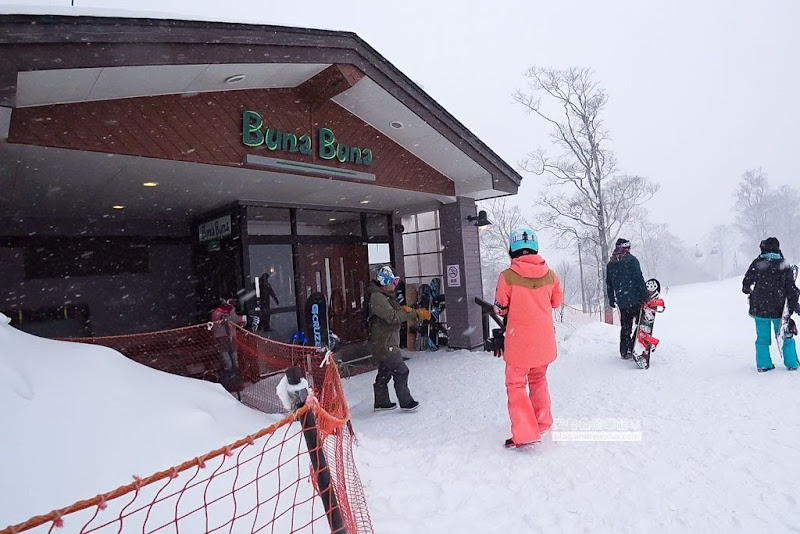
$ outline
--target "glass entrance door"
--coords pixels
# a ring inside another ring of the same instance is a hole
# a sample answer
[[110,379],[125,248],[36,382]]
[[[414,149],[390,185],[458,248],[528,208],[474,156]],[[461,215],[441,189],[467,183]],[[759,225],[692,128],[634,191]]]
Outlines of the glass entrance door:
[[260,316],[259,333],[274,340],[289,343],[294,333],[298,330],[297,317],[297,301],[295,293],[292,253],[292,244],[267,244],[265,245],[250,245],[249,250],[250,271],[254,286],[247,291],[257,293],[252,300],[257,309],[252,311]]

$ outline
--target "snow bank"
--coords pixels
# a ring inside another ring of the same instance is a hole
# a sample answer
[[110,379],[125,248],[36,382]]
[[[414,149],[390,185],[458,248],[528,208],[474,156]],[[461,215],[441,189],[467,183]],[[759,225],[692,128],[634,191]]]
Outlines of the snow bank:
[[0,525],[12,524],[132,482],[132,475],[146,476],[234,441],[271,424],[278,419],[244,407],[219,385],[167,374],[144,367],[105,347],[48,340],[26,334],[8,326],[8,317],[0,316],[0,427],[3,433],[2,462],[4,466],[0,484]]

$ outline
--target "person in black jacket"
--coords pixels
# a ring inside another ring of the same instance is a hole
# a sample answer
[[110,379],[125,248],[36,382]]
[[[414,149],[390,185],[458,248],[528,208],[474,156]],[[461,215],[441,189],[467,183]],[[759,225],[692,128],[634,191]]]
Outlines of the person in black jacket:
[[[786,306],[789,316],[798,311],[798,297],[800,293],[794,282],[790,265],[785,261],[777,238],[770,237],[760,242],[761,254],[752,262],[744,277],[742,291],[749,296],[749,315],[755,319],[757,336],[755,344],[757,371],[764,372],[774,368],[769,350],[772,334],[769,330],[773,329],[777,338],[779,332],[780,322]],[[798,360],[793,338],[791,343],[785,343],[783,349],[784,363],[789,370],[798,370]]]
[[612,256],[606,268],[606,284],[609,303],[612,308],[618,307],[619,311],[621,328],[620,333],[620,354],[623,359],[630,359],[632,355],[634,340],[632,336],[633,321],[638,319],[643,303],[647,301],[648,295],[640,265],[636,257],[630,254],[630,241],[620,238],[616,242]]
[[276,306],[280,306],[279,301],[273,288],[269,282],[270,273],[266,272],[258,279],[259,287],[259,297],[257,301],[258,309],[258,314],[260,318],[260,329],[267,332],[271,330],[270,320],[271,316],[271,300],[274,300]]

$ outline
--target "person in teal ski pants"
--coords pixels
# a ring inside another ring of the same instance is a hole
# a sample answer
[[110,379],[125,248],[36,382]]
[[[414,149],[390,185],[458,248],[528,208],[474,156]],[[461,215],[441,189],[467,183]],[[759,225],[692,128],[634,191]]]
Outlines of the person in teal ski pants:
[[[785,306],[790,316],[798,311],[798,299],[800,292],[796,286],[792,275],[791,266],[786,262],[780,249],[778,238],[770,237],[760,242],[761,254],[752,262],[744,277],[742,291],[749,297],[749,315],[755,319],[757,337],[755,342],[757,371],[763,372],[775,369],[769,351],[773,330],[777,339]],[[784,365],[790,370],[798,370],[798,360],[794,338],[786,338],[783,348]]]

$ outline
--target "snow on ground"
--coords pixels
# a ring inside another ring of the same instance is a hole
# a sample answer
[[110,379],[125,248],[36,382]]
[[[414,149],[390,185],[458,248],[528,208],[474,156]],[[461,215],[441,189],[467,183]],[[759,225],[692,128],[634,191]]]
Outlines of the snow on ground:
[[132,475],[147,476],[235,441],[280,419],[242,406],[219,385],[158,372],[131,361],[115,351],[104,347],[48,340],[28,335],[8,326],[6,317],[0,314],[0,428],[2,432],[0,490],[0,529],[132,482]]
[[[727,281],[674,287],[664,296],[668,310],[656,318],[655,333],[662,341],[647,372],[617,357],[618,327],[574,320],[558,327],[560,354],[548,373],[557,431],[598,423],[641,432],[641,441],[574,442],[553,440],[553,432],[541,445],[525,450],[505,450],[501,444],[509,435],[502,362],[483,352],[412,353],[410,387],[422,406],[416,413],[372,412],[372,372],[344,381],[359,442],[354,452],[377,534],[408,532],[664,532],[692,530],[723,532],[800,531],[795,493],[800,476],[797,459],[800,416],[797,409],[799,374],[786,372],[775,355],[776,370],[761,375],[754,370],[754,329],[737,279]],[[130,482],[130,474],[145,475],[234,440],[272,422],[268,417],[238,404],[217,385],[162,374],[139,366],[106,349],[38,340],[0,324],[0,426],[3,430],[4,469],[0,485],[0,527]]]
[[533,450],[505,450],[501,445],[510,434],[503,381],[503,364],[486,353],[454,352],[412,354],[410,385],[422,408],[416,413],[371,412],[371,375],[354,377],[344,383],[360,443],[355,454],[377,532],[617,532],[714,531],[766,532],[800,530],[796,492],[800,478],[800,465],[797,461],[800,416],[797,409],[799,376],[780,365],[770,373],[755,372],[754,329],[738,279],[673,288],[664,296],[668,310],[657,318],[654,333],[663,340],[646,372],[618,357],[618,328],[596,322],[577,329],[559,328],[560,356],[550,369],[549,380],[556,424],[565,429],[580,418],[640,426],[640,442],[553,442],[552,437]]

